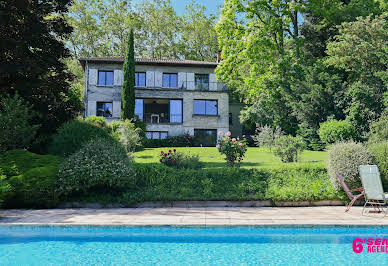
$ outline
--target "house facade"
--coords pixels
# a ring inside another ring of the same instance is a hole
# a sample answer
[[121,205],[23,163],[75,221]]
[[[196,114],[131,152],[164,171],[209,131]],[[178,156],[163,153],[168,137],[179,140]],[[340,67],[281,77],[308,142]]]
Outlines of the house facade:
[[[214,71],[217,66],[217,62],[206,62],[187,60],[141,59],[136,59],[135,68],[135,94],[136,98],[135,113],[147,126],[146,137],[152,139],[162,139],[187,133],[203,140],[204,145],[213,145],[216,141],[218,131],[225,132],[229,130],[230,117],[234,115],[229,112],[229,97],[226,86],[222,83],[217,81]],[[109,121],[120,119],[121,109],[121,89],[123,82],[123,68],[124,58],[80,58],[79,60],[85,72],[85,116],[103,116]]]

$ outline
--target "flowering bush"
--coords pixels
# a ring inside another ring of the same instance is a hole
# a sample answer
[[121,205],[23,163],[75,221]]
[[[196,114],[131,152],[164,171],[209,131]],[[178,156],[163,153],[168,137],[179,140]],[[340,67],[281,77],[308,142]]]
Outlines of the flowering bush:
[[245,137],[245,135],[243,139],[235,138],[231,138],[231,132],[229,131],[225,133],[225,135],[221,132],[218,133],[219,137],[218,139],[218,143],[216,146],[219,152],[226,155],[226,160],[228,165],[234,166],[235,165],[239,165],[243,159],[247,150],[247,143]]
[[168,152],[164,152],[163,149],[160,153],[160,162],[165,165],[170,167],[181,168],[186,168],[197,169],[202,167],[201,163],[199,160],[199,156],[197,155],[188,155],[181,152],[177,152],[176,149],[172,149],[174,150],[169,150]]

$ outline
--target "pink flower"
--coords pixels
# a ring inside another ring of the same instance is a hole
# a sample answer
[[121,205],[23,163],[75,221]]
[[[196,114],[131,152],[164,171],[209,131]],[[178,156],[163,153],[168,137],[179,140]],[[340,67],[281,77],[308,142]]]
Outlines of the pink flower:
[[161,154],[164,154],[163,150],[162,152],[161,150]]
[[229,136],[227,137],[231,136],[231,132],[229,131],[225,133],[225,136]]
[[169,150],[169,154],[170,153],[173,151]]
[[164,157],[167,157],[167,154],[164,154]]
[[243,142],[242,144],[240,141],[239,146],[243,146]]
[[216,147],[218,149],[220,149],[220,144],[217,144]]
[[236,142],[236,138],[232,138],[232,142]]
[[219,135],[221,136],[223,134],[222,131],[219,131],[218,134]]
[[174,154],[176,151],[176,149],[173,149]]

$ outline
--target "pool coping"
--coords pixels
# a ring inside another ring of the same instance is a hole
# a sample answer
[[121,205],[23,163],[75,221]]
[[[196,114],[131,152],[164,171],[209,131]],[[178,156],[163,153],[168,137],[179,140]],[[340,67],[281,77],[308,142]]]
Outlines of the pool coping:
[[388,225],[380,224],[350,224],[346,225],[342,224],[260,224],[254,225],[240,224],[232,225],[228,224],[222,225],[221,224],[215,225],[181,224],[170,224],[172,225],[164,224],[156,224],[134,225],[129,224],[127,225],[123,224],[119,225],[109,224],[71,224],[61,223],[55,224],[33,223],[1,223],[0,227],[43,227],[76,228],[87,228],[91,227],[96,228],[304,228],[308,229],[319,228],[388,228]]

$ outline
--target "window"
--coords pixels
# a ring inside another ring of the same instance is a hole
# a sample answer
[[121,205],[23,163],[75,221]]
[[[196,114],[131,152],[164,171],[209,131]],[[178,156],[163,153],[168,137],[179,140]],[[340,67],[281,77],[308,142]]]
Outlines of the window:
[[144,100],[142,99],[136,99],[135,102],[135,115],[137,115],[141,121],[143,121],[144,109]]
[[144,72],[136,72],[135,75],[135,86],[138,87],[146,87],[146,73]]
[[99,71],[98,74],[98,85],[105,86],[112,86],[113,84],[113,71]]
[[182,100],[170,100],[170,123],[182,123],[182,117],[183,109]]
[[232,113],[229,113],[229,125],[233,125],[233,117]]
[[175,72],[175,74],[167,73],[163,73],[163,88],[177,88],[178,86],[178,76]]
[[97,110],[96,115],[99,116],[108,117],[112,117],[113,111],[113,103],[111,102],[97,102]]
[[209,75],[207,74],[195,74],[195,88],[199,90],[208,90],[209,88]]
[[214,146],[216,143],[217,136],[216,133],[216,129],[194,129],[194,136],[197,141],[199,141],[200,144],[204,146]]
[[216,100],[194,100],[194,114],[197,115],[217,115],[218,113],[218,101]]
[[146,131],[146,135],[147,139],[166,139],[168,135],[168,133],[163,131]]

